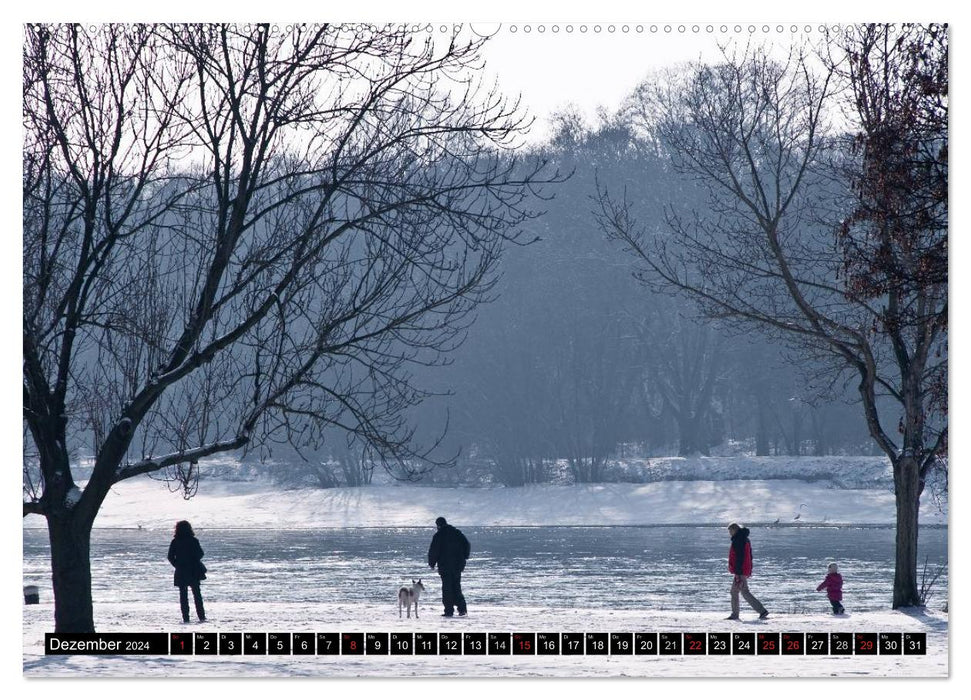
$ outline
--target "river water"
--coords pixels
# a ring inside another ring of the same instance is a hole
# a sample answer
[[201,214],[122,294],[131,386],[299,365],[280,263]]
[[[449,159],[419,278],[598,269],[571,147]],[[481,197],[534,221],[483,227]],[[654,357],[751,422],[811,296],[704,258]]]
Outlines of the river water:
[[[462,580],[466,598],[479,604],[534,607],[599,608],[710,611],[727,610],[730,579],[727,569],[729,538],[724,527],[461,527],[472,543],[472,555]],[[209,573],[205,586],[207,600],[270,602],[392,601],[398,585],[416,577],[437,578],[424,559],[434,529],[398,528],[287,530],[261,529],[198,531]],[[754,529],[751,538],[756,568],[749,587],[771,611],[798,613],[829,610],[824,593],[815,592],[830,561],[838,561],[844,580],[844,604],[848,611],[887,610],[892,598],[894,531],[889,528],[824,527],[777,527]],[[97,529],[91,539],[94,602],[168,602],[173,598],[172,570],[165,558],[171,533],[158,530]],[[947,529],[926,527],[920,532],[919,569],[927,562],[928,572],[944,569],[933,589],[932,607],[943,605],[947,595]],[[24,531],[24,582],[40,586],[43,598],[50,587],[49,547],[45,529]]]

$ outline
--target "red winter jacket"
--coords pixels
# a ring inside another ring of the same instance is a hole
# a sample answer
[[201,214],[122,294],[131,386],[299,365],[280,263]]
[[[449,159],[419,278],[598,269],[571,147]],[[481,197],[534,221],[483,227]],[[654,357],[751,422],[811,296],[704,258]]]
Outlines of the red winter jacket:
[[[740,528],[732,538],[732,544],[730,549],[728,562],[729,572],[733,574],[740,574],[747,577],[752,576],[753,563],[752,552],[750,543],[748,539],[749,532],[749,528]],[[741,560],[741,566],[739,571],[738,561]]]
[[842,576],[838,573],[828,573],[823,582],[815,590],[820,591],[826,589],[829,601],[842,601]]

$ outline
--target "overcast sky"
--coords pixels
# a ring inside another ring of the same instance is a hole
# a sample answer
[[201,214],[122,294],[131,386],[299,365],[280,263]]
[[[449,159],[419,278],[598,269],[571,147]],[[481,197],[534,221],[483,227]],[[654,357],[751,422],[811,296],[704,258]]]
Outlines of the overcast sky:
[[820,37],[819,24],[745,23],[538,23],[468,24],[475,33],[491,36],[484,49],[487,75],[494,76],[507,96],[521,94],[523,104],[538,120],[533,138],[541,138],[546,131],[547,118],[567,104],[576,105],[592,121],[599,106],[613,112],[641,81],[655,70],[698,59],[714,61],[720,56],[719,44],[738,42],[743,46],[750,41],[767,42],[783,59],[793,45]]

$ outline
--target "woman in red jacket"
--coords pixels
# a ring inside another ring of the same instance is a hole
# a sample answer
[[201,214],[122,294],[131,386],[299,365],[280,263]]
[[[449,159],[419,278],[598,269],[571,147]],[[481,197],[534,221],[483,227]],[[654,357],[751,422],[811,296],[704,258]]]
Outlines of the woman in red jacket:
[[759,619],[767,619],[768,611],[762,604],[748,589],[747,579],[752,573],[752,551],[748,536],[750,532],[747,528],[743,528],[733,522],[728,527],[732,542],[729,554],[729,572],[734,574],[733,584],[731,590],[731,615],[726,619],[733,620],[739,620],[739,593],[752,608],[759,612]]

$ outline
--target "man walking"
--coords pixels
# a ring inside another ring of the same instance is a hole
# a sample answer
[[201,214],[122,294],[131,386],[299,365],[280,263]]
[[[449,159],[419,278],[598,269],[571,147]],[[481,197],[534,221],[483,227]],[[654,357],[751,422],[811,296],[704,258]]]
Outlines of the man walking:
[[752,608],[759,612],[759,619],[766,619],[769,613],[759,600],[748,589],[747,579],[752,575],[753,563],[751,545],[748,538],[750,533],[749,529],[741,527],[737,523],[732,523],[727,527],[732,541],[729,554],[729,572],[734,575],[733,584],[731,590],[731,615],[726,619],[733,620],[739,620],[739,593]]
[[452,617],[457,607],[459,616],[465,616],[467,612],[466,602],[461,589],[461,575],[470,553],[470,543],[460,530],[448,524],[444,517],[438,517],[436,521],[437,531],[432,540],[428,553],[428,561],[430,568],[434,569],[437,564],[442,583],[442,600],[444,608],[444,617]]

